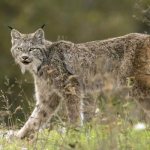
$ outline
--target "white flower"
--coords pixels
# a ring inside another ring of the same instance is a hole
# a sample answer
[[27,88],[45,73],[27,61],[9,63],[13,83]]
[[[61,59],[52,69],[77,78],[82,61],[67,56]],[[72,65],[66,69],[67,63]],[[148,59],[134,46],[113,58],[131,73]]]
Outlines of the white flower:
[[146,129],[146,125],[143,123],[138,123],[134,126],[134,130],[142,130]]
[[100,112],[99,108],[96,108],[95,112],[96,114]]
[[21,150],[29,150],[25,147],[22,147]]
[[3,150],[3,146],[1,144],[0,146],[0,150]]

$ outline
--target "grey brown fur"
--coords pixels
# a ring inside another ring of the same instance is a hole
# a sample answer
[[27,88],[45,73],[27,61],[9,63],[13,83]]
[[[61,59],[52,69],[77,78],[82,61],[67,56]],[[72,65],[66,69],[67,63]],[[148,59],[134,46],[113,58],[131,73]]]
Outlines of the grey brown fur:
[[[97,59],[103,60],[104,66],[102,71],[112,73],[110,74],[115,74],[115,79],[118,86],[122,85],[126,85],[126,79],[129,77],[134,77],[135,81],[133,88],[131,90],[131,95],[138,99],[142,104],[142,105],[147,107],[149,112],[150,104],[150,89],[149,91],[150,83],[149,79],[150,77],[150,37],[149,35],[133,33],[120,37],[118,37],[101,41],[95,41],[84,43],[79,44],[75,44],[71,42],[66,41],[50,42],[46,40],[45,41],[44,32],[42,29],[38,29],[35,33],[29,34],[22,34],[16,30],[14,28],[11,33],[12,39],[12,46],[11,50],[12,54],[16,61],[20,66],[23,73],[27,70],[30,71],[34,78],[36,101],[36,106],[28,120],[22,128],[16,135],[20,138],[25,138],[28,134],[37,130],[52,117],[52,116],[59,108],[59,106],[62,101],[66,103],[68,112],[69,121],[72,123],[78,123],[81,118],[80,114],[81,108],[81,96],[88,88],[88,83],[84,81],[89,70],[96,74],[98,64],[97,63]],[[83,98],[84,102],[86,106],[86,98]],[[91,104],[90,100],[87,104]],[[103,66],[102,64],[99,66]]]

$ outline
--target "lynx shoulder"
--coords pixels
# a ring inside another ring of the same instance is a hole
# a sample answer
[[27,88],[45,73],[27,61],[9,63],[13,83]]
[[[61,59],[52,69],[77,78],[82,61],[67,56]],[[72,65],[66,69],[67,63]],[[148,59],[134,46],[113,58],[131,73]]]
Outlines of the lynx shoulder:
[[[52,117],[59,109],[61,103],[65,103],[69,122],[73,124],[78,124],[84,118],[81,114],[81,109],[85,109],[83,112],[85,113],[85,118],[94,112],[93,109],[86,111],[87,106],[92,105],[93,101],[82,98],[81,94],[86,94],[90,86],[87,79],[89,74],[95,74],[98,72],[107,72],[114,75],[116,82],[119,86],[126,85],[126,79],[129,77],[134,77],[135,81],[132,89],[131,95],[135,96],[143,102],[150,105],[149,99],[145,101],[145,96],[149,97],[149,87],[150,83],[149,81],[150,67],[149,63],[150,55],[149,51],[150,39],[149,35],[133,33],[123,36],[100,41],[95,41],[77,44],[66,41],[62,41],[52,42],[45,40],[44,32],[42,29],[38,29],[35,33],[27,34],[23,34],[13,28],[11,33],[12,41],[12,46],[11,51],[16,63],[20,66],[23,73],[27,70],[33,75],[35,87],[36,105],[31,115],[25,124],[20,130],[17,135],[18,137],[23,138],[32,132],[36,131]],[[97,89],[100,85],[96,86]],[[99,85],[99,82],[95,83]]]

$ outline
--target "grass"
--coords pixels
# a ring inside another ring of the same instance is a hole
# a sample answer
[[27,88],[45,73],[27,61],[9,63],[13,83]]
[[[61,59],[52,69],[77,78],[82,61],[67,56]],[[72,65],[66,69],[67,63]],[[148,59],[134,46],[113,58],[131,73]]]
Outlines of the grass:
[[[30,109],[31,108],[30,99],[26,97],[21,86],[20,91],[22,92],[18,97],[18,99],[23,99],[22,103],[23,105],[17,105],[9,103],[9,101],[11,98],[12,92],[5,91],[0,94],[2,99],[4,103],[4,110],[9,111],[8,115],[8,119],[6,121],[4,116],[0,118],[1,119],[0,130],[0,150],[150,150],[150,131],[149,120],[147,122],[140,111],[138,107],[134,101],[128,98],[128,89],[125,88],[121,89],[112,88],[110,84],[106,83],[106,85],[102,91],[90,91],[93,99],[97,101],[97,106],[99,109],[92,121],[86,124],[82,127],[76,128],[72,128],[68,126],[65,129],[59,125],[63,124],[58,121],[56,116],[53,121],[54,127],[50,130],[46,129],[36,134],[33,140],[25,139],[21,140],[14,137],[7,139],[2,133],[8,129],[12,129],[21,128],[17,126],[21,126],[25,123],[19,119],[20,114],[25,116],[24,117],[26,121],[29,115],[25,112],[31,112],[26,110],[22,107],[26,102]],[[148,128],[141,130],[135,130],[134,125],[141,121],[146,123]],[[17,107],[15,109],[11,109],[13,105]],[[12,86],[12,91],[15,91],[14,86]],[[0,115],[2,116],[2,111]]]
[[118,120],[118,121],[105,125],[96,124],[95,122],[88,124],[87,124],[80,128],[76,129],[66,128],[65,132],[64,133],[60,127],[58,127],[50,131],[47,129],[44,130],[39,133],[37,133],[33,141],[27,139],[21,140],[15,138],[9,139],[7,139],[3,137],[0,138],[0,149],[9,150],[36,150],[34,149],[43,150],[73,150],[71,149],[80,150],[133,150],[149,150],[150,148],[150,132],[149,128],[148,128],[144,130],[135,130],[132,125],[127,124],[122,120]]
[[[139,116],[139,112],[136,112],[138,109],[134,101],[128,100],[121,96],[120,92],[115,93],[114,90],[112,94],[107,92],[107,95],[98,96],[97,99],[99,102],[99,110],[91,122],[88,123],[81,127],[76,128],[72,128],[69,126],[64,129],[64,127],[61,127],[61,123],[57,120],[57,116],[54,120],[52,130],[46,129],[36,134],[33,140],[25,139],[21,140],[14,137],[8,139],[2,134],[5,130],[6,132],[10,129],[14,129],[18,128],[16,124],[12,122],[15,119],[10,118],[11,124],[6,127],[5,123],[0,125],[0,150],[73,150],[71,149],[78,150],[150,150],[150,128],[149,124],[145,119],[145,124],[147,124],[147,128],[142,130],[135,130],[134,125],[142,120],[138,118],[141,114],[141,112]],[[23,121],[21,124],[24,125]]]

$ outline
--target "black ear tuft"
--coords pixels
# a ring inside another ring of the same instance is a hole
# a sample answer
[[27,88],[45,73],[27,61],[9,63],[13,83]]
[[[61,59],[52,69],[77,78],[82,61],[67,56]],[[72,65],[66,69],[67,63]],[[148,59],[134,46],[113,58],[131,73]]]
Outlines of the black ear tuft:
[[11,30],[12,30],[15,29],[10,26],[7,27]]
[[40,27],[43,29],[46,25],[44,24]]

